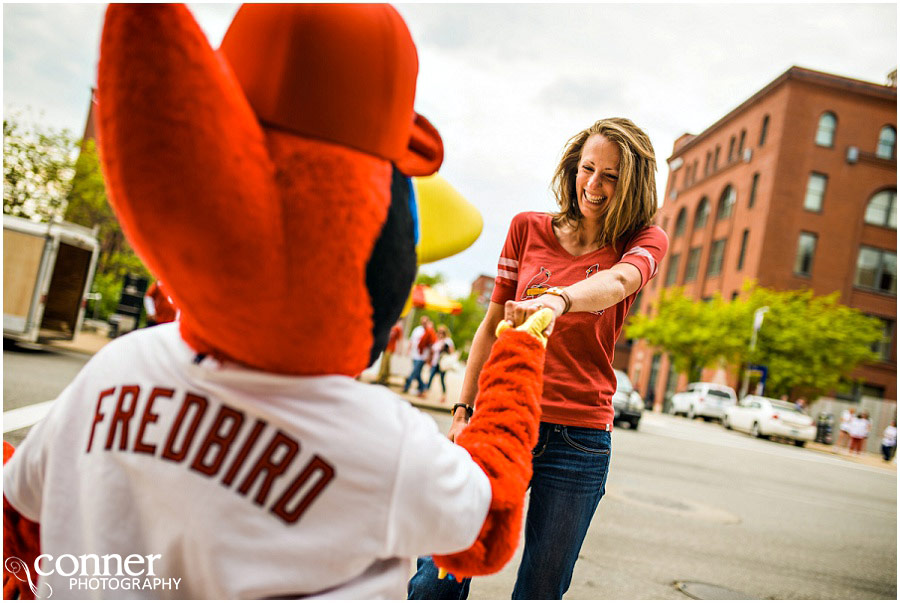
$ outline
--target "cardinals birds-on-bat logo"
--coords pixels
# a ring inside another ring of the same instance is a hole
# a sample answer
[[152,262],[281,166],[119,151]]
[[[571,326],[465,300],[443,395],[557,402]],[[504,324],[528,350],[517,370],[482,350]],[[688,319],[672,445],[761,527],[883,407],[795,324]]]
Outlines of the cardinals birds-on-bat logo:
[[529,299],[542,295],[550,286],[548,283],[551,275],[550,271],[543,267],[541,267],[537,275],[532,278],[527,285],[522,300]]
[[[521,300],[532,299],[543,294],[552,286],[549,283],[551,272],[542,266],[539,271],[529,282]],[[586,278],[599,271],[599,264],[597,263],[589,267],[586,271]],[[591,313],[599,316],[604,314],[605,310],[600,310],[591,312]]]

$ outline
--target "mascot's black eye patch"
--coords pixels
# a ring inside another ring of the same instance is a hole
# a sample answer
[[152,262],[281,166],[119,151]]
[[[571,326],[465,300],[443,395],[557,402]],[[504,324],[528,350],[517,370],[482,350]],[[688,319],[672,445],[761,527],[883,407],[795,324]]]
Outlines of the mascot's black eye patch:
[[410,180],[394,166],[391,188],[391,202],[387,217],[367,265],[366,282],[373,309],[373,343],[370,353],[369,366],[373,363],[387,345],[390,329],[397,320],[410,293],[417,269],[416,260],[414,219],[410,206]]

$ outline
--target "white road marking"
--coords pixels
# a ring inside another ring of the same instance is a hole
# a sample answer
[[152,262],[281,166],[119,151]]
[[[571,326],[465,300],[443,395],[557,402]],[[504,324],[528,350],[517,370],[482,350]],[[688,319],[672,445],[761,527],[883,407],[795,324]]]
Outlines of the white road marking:
[[53,401],[45,401],[3,412],[3,432],[4,434],[36,424],[48,414]]

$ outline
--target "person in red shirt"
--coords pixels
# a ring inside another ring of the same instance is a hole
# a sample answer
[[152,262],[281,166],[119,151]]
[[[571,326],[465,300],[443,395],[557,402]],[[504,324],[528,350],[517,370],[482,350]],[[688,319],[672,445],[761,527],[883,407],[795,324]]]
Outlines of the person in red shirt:
[[150,286],[145,295],[144,303],[147,314],[147,325],[148,327],[164,323],[176,321],[178,312],[177,308],[171,298],[165,290],[161,281],[157,280]]
[[398,343],[402,337],[402,331],[401,322],[399,319],[390,330],[388,342],[382,356],[377,379],[377,383],[387,385],[390,377],[390,366],[392,356],[396,349]]
[[[554,176],[553,187],[560,211],[556,213],[525,212],[514,216],[498,264],[498,274],[489,307],[472,343],[459,402],[455,407],[449,437],[453,441],[466,427],[478,389],[478,377],[492,347],[496,325],[503,319],[516,325],[544,306],[554,311],[544,368],[539,441],[533,452],[533,473],[525,532],[525,544],[512,599],[560,599],[567,590],[585,534],[604,491],[609,465],[614,411],[611,400],[617,386],[612,364],[615,342],[621,332],[627,314],[639,291],[655,276],[669,245],[665,232],[652,223],[658,208],[655,179],[656,159],[649,137],[629,119],[602,119],[570,139]],[[409,582],[410,599],[458,599],[467,597],[469,580],[438,580],[438,570],[429,558],[419,558],[417,574]]]

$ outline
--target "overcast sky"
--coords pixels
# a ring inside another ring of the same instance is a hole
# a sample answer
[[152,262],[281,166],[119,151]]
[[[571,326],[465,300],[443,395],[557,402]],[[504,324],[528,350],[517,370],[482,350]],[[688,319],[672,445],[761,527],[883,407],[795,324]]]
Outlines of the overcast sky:
[[[446,149],[442,175],[481,211],[486,227],[475,245],[454,257],[423,267],[424,272],[445,274],[451,295],[466,295],[471,281],[482,273],[493,274],[510,219],[519,211],[555,209],[548,186],[565,140],[601,117],[627,116],[649,133],[657,152],[660,199],[668,172],[665,162],[676,138],[685,132],[699,133],[793,65],[880,83],[897,64],[897,9],[895,4],[666,4],[398,4],[418,47],[420,63],[416,107],[440,129]],[[3,112],[27,110],[26,118],[82,134],[95,75],[104,4],[3,4]],[[217,47],[238,5],[234,4],[188,4],[212,43]]]

